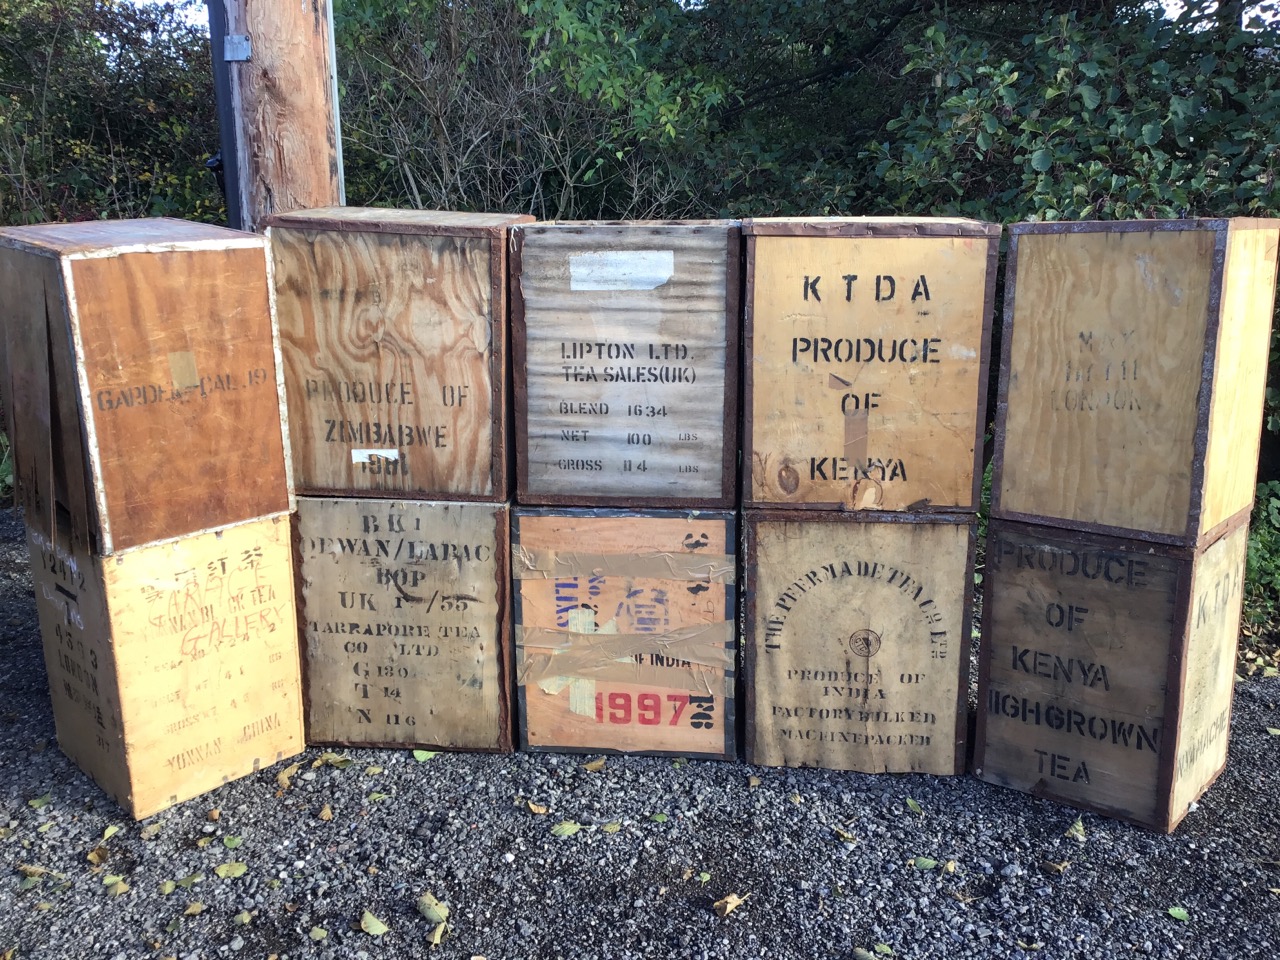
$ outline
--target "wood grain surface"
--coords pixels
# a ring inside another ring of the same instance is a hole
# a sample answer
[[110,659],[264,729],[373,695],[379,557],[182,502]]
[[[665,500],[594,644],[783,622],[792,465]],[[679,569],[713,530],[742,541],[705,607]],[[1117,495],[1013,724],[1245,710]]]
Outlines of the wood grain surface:
[[[793,221],[794,236],[749,236],[748,325],[745,355],[747,415],[744,442],[744,495],[748,506],[789,505],[864,510],[974,510],[984,399],[991,280],[998,241],[996,236],[841,236],[805,234]],[[814,229],[838,229],[818,219]]]
[[68,261],[73,303],[72,331],[53,330],[53,349],[77,353],[81,409],[98,503],[102,552],[109,553],[161,539],[288,510],[289,500],[264,249],[259,246],[121,255]]
[[512,279],[516,407],[518,497],[522,503],[575,503],[732,505],[734,485],[732,471],[736,452],[738,229],[727,221],[696,224],[541,224],[518,228],[519,267]]
[[1253,503],[1257,471],[1276,287],[1277,250],[1280,245],[1280,220],[1249,221],[1232,219],[1228,235],[1212,397],[1204,471],[1204,495],[1198,533],[1203,536]]
[[812,766],[869,773],[921,772],[947,776],[963,772],[971,600],[973,522],[872,522],[843,518],[826,521],[747,514],[748,561],[743,588],[749,599],[745,635],[747,762],[776,766]]
[[284,367],[296,488],[303,493],[364,493],[459,499],[501,499],[505,494],[505,341],[502,244],[479,238],[302,229],[276,225],[269,230]]
[[731,757],[735,754],[734,684],[735,668],[733,522],[728,514],[628,515],[620,511],[537,512],[513,511],[513,574],[516,599],[515,646],[522,747],[533,750],[605,751]]
[[286,3],[255,3],[250,0],[213,0],[225,10],[226,34],[248,36],[253,47],[250,60],[228,63],[235,132],[238,204],[245,227],[255,231],[273,213],[344,203],[336,84],[334,80],[332,13],[330,0],[298,0]]
[[996,434],[1001,451],[992,510],[996,515],[1028,515],[1185,538],[1199,490],[1193,490],[1201,394],[1207,320],[1213,294],[1216,229],[1112,230],[1099,225],[1089,232],[1017,234],[1012,306],[1005,309],[1009,357],[1003,429]]
[[328,500],[303,497],[297,506],[301,622],[306,664],[308,742],[349,743],[494,751],[511,749],[507,625],[509,569],[507,547],[508,508],[504,505],[361,499]]
[[72,548],[62,534],[52,541],[32,530],[29,546],[60,747],[138,820],[302,751],[302,710],[288,517],[277,516],[144,548],[114,558],[99,558]]

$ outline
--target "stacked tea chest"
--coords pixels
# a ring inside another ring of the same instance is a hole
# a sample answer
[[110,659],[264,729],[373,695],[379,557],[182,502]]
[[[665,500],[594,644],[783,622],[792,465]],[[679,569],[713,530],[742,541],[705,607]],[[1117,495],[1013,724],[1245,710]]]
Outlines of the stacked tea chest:
[[511,750],[508,656],[508,486],[506,276],[508,228],[529,217],[341,207],[303,211],[272,218],[267,234],[272,252],[293,460],[298,492],[296,532],[308,742],[504,751]]
[[1275,285],[1280,221],[1240,219],[1019,225],[1012,228],[992,502],[987,551],[975,771],[982,778],[1169,832],[1225,765],[1250,508],[1253,500]]
[[547,223],[518,227],[513,237],[512,302],[518,507],[513,518],[514,631],[521,746],[530,750],[609,751],[735,757],[735,528],[740,230],[736,222]]
[[747,257],[744,363],[745,749],[751,763],[878,772],[960,773],[964,769],[975,518],[979,494],[991,307],[1000,227],[967,219],[761,219],[744,221]]
[[0,287],[6,299],[4,395],[9,401],[17,500],[23,510],[59,746],[130,813],[140,819],[302,750],[303,733],[288,511],[290,501],[264,240],[202,224],[156,219],[16,228],[0,231]]

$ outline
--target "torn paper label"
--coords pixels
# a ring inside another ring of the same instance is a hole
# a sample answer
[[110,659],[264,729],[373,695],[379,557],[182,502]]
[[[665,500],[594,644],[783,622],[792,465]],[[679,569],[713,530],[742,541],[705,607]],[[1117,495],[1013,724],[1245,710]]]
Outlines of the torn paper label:
[[378,460],[398,461],[401,455],[399,449],[352,449],[351,454],[351,460],[353,464],[364,463],[371,463]]
[[634,251],[605,251],[577,254],[570,256],[570,289],[574,291],[640,291],[656,289],[670,281],[674,273],[674,250],[638,250]]

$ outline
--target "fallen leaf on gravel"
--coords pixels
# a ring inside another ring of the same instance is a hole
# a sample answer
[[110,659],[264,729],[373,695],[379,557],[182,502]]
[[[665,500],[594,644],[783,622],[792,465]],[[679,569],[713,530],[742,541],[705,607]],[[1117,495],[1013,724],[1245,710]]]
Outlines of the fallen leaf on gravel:
[[17,947],[12,947],[0,954],[0,960],[14,960],[17,952]]
[[366,767],[364,773],[367,775],[372,776],[380,774],[383,772],[383,767],[376,765],[371,765]]
[[196,901],[189,904],[184,911],[184,916],[194,916],[203,912],[206,908],[205,904],[198,901]]
[[419,762],[424,762],[429,760],[438,755],[439,751],[431,751],[419,749],[413,750],[413,757]]
[[970,894],[964,891],[949,891],[950,895],[959,902],[966,905],[976,902],[982,898],[978,896]]
[[1082,821],[1082,818],[1078,817],[1072,824],[1064,834],[1064,836],[1075,839],[1080,842],[1085,842],[1086,836]]
[[943,870],[945,873],[950,875],[955,873],[958,867],[956,860],[949,860],[943,865]]
[[581,825],[574,821],[566,820],[560,822],[553,827],[551,831],[552,835],[559,837],[569,837],[574,835],[581,830]]
[[52,820],[43,824],[37,828],[37,832],[42,834],[47,832],[55,826],[55,824]]
[[16,868],[18,872],[22,873],[25,877],[62,876],[56,872],[38,865],[19,863]]
[[216,822],[220,820],[221,813],[219,808],[213,808],[207,812],[207,819],[212,822]]
[[530,800],[525,803],[530,813],[537,815],[546,815],[549,811],[549,807],[545,805],[536,803]]
[[1189,919],[1188,911],[1184,907],[1176,906],[1174,907],[1170,907],[1167,912],[1173,918],[1182,922],[1187,922]]
[[839,827],[833,827],[831,828],[838,839],[845,843],[856,843],[858,839],[855,835]]
[[164,880],[160,887],[161,894],[165,896],[171,895],[177,888],[177,884],[172,880]]
[[181,921],[181,917],[175,917],[167,924],[165,929],[166,933],[172,934],[180,928]]
[[278,797],[291,787],[291,778],[300,770],[300,763],[293,763],[277,774],[276,781],[280,789],[277,795]]
[[47,805],[50,801],[52,796],[50,792],[32,799],[28,801],[28,806],[34,809],[41,809]]
[[1276,895],[1280,895],[1280,888],[1269,888],[1269,892]]
[[855,947],[853,953],[854,960],[875,960],[875,954],[871,951],[861,947]]
[[667,822],[668,816],[664,813],[659,812],[651,815],[649,819],[654,822],[663,823]]
[[91,850],[87,855],[87,860],[96,866],[100,866],[108,860],[109,852],[105,846],[99,846]]
[[318,814],[320,820],[328,822],[333,820],[334,816],[331,806],[326,802]]
[[37,902],[35,909],[39,911],[47,911],[53,908],[53,904],[48,902]]
[[1048,860],[1040,862],[1041,868],[1047,872],[1059,875],[1063,874],[1072,861],[1067,860],[1057,863]]
[[201,849],[205,848],[212,844],[214,838],[210,836],[203,836],[198,839],[196,843],[197,847]]
[[448,905],[441,902],[429,892],[424,892],[417,900],[416,907],[421,916],[431,924],[443,924],[447,922],[450,912]]
[[431,945],[436,946],[441,944],[447,931],[447,924],[442,922],[437,924],[429,936],[428,941]]
[[326,764],[340,770],[345,769],[355,762],[352,758],[328,751],[325,751],[317,760],[312,763],[312,768],[316,769]]
[[907,798],[906,803],[909,809],[913,812],[919,815],[923,815],[923,810],[920,804],[912,798]]
[[140,833],[141,838],[145,840],[149,840],[159,835],[162,829],[162,823],[154,823],[143,828]]
[[0,840],[4,840],[13,835],[14,831],[13,829],[6,827],[0,827]]
[[106,875],[101,882],[108,887],[123,880],[123,875]]
[[37,876],[30,876],[25,878],[19,883],[19,892],[25,892],[37,886],[42,882],[42,878]]
[[724,918],[744,903],[751,894],[741,895],[735,893],[731,893],[713,904],[713,909],[717,916]]
[[911,865],[917,869],[923,871],[929,871],[935,869],[938,865],[938,861],[929,857],[917,856],[910,861]]
[[803,799],[799,793],[793,792],[789,797],[790,801],[794,804],[801,805],[803,801]]
[[388,932],[389,928],[379,919],[367,910],[365,910],[360,921],[360,928],[369,935],[376,937],[380,937]]
[[243,842],[242,838],[238,836],[229,835],[223,837],[222,842],[225,848],[233,850],[241,846]]
[[1268,734],[1275,736],[1280,736],[1280,728],[1268,727],[1266,729]]
[[110,825],[105,830],[101,842],[104,843],[117,833],[118,833],[121,828],[116,825]]
[[895,956],[893,949],[888,944],[882,943],[877,943],[874,948],[876,954],[884,956]]
[[687,881],[693,877],[694,873],[693,868],[686,868],[682,874],[682,879]]
[[242,911],[233,917],[233,923],[244,926],[251,925],[252,917],[249,911]]
[[762,782],[758,776],[752,775],[748,777],[748,786],[753,789],[759,787]]
[[616,821],[612,821],[604,824],[600,828],[603,833],[610,834],[614,834],[618,833],[621,827],[620,823]]
[[697,877],[701,883],[706,884],[710,880],[712,875],[708,872],[704,871],[698,874]]
[[1021,940],[1016,941],[1018,947],[1026,951],[1038,951],[1042,949],[1044,945],[1042,942],[1027,943]]
[[177,885],[185,889],[189,889],[196,884],[204,880],[204,876],[199,873],[193,873],[177,881]]
[[111,896],[116,897],[120,896],[129,891],[130,887],[125,881],[119,880],[108,887],[107,893]]
[[234,879],[244,875],[247,871],[247,864],[243,862],[228,862],[215,867],[214,873],[222,879]]
[[378,802],[390,798],[392,794],[374,791],[367,798],[369,802]]
[[583,764],[583,768],[591,772],[601,772],[604,768],[606,764],[606,758],[602,758]]
[[686,766],[689,762],[687,758],[682,757],[678,757],[673,759],[673,766],[676,768],[680,768]]
[[309,934],[310,939],[317,942],[323,940],[327,937],[328,933],[326,929],[317,926],[313,926],[310,931]]

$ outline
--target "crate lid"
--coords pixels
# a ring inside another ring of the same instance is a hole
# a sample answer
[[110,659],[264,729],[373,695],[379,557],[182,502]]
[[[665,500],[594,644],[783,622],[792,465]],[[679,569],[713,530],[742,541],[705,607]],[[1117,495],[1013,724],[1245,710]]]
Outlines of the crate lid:
[[370,233],[389,233],[456,236],[497,236],[507,227],[535,220],[530,215],[365,207],[330,206],[277,214],[267,219],[266,225],[270,227]]
[[264,245],[262,238],[248,233],[214,225],[168,218],[142,218],[137,219],[87,221],[71,223],[55,223],[0,229],[0,246],[11,247],[49,256],[72,258],[84,258],[144,252],[165,252],[182,249],[249,247]]
[[750,236],[790,236],[845,237],[873,236],[888,237],[936,236],[943,237],[966,236],[999,237],[1001,225],[968,218],[948,217],[902,217],[868,216],[864,217],[775,217],[749,218],[742,221],[744,234]]

